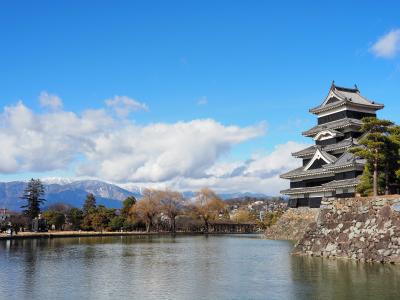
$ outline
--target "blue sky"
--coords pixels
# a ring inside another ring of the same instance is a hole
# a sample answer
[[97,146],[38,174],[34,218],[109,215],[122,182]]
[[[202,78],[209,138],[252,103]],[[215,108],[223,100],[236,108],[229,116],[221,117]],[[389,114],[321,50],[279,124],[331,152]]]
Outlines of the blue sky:
[[[338,85],[351,86],[356,83],[364,95],[386,105],[380,116],[399,122],[400,76],[400,58],[397,47],[392,55],[381,57],[371,49],[376,42],[387,34],[400,28],[399,1],[338,1],[326,4],[315,1],[278,1],[124,1],[3,1],[0,5],[0,108],[17,105],[19,100],[36,115],[47,114],[49,109],[40,105],[38,98],[43,90],[62,99],[62,110],[79,115],[89,109],[103,109],[105,99],[113,99],[117,94],[147,105],[148,110],[138,110],[128,116],[130,122],[144,127],[154,123],[171,124],[196,120],[211,119],[224,126],[234,125],[241,128],[267,125],[264,133],[227,146],[228,150],[218,154],[210,165],[220,162],[246,161],[251,157],[271,154],[277,147],[290,141],[300,144],[309,143],[299,133],[314,125],[315,119],[307,110],[319,104],[326,94],[333,78]],[[1,173],[0,180],[25,178],[33,175],[75,175],[74,166],[88,157],[86,153],[75,153],[74,158],[63,165],[42,170],[32,167],[15,167]],[[156,177],[150,182],[158,182]]]

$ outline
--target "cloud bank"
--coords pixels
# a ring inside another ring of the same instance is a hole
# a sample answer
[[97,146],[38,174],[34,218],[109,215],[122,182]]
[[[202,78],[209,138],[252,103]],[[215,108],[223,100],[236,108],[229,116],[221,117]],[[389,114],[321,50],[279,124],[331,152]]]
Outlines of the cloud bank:
[[115,109],[113,114],[107,109],[87,110],[79,114],[62,109],[62,102],[60,97],[43,92],[39,98],[41,105],[53,109],[38,113],[30,109],[21,101],[13,105],[5,107],[0,117],[0,173],[6,174],[73,169],[76,176],[89,176],[116,183],[124,186],[167,187],[183,190],[192,190],[207,186],[211,187],[220,192],[250,191],[276,194],[288,184],[277,175],[294,167],[299,163],[289,154],[305,146],[294,142],[276,146],[273,152],[251,157],[245,161],[223,162],[222,158],[235,146],[254,138],[262,136],[266,133],[265,123],[244,127],[232,125],[224,125],[212,119],[198,119],[186,122],[162,123],[139,125],[124,117],[134,111],[148,109],[144,104],[124,96],[116,96],[105,101],[107,107]]
[[[273,151],[262,156],[255,156],[246,161],[240,161],[228,163],[216,163],[206,171],[207,176],[197,178],[177,176],[168,181],[155,183],[154,186],[160,188],[168,187],[180,190],[196,190],[206,186],[211,187],[219,193],[232,192],[255,192],[264,193],[268,195],[279,195],[279,191],[288,187],[288,181],[279,178],[279,174],[298,167],[299,165],[299,160],[292,157],[291,153],[306,147],[310,145],[301,144],[291,141],[284,144],[277,145]],[[130,188],[136,185],[126,184],[122,187]],[[141,188],[147,185],[139,184]]]

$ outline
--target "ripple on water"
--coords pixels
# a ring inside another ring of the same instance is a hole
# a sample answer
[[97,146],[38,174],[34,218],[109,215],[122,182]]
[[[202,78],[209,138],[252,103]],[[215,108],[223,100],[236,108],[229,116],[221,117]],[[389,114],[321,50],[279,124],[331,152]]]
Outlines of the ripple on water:
[[396,299],[400,292],[400,266],[369,265],[340,260],[325,260],[318,258],[296,257],[290,256],[291,242],[264,240],[255,235],[234,235],[204,236],[198,235],[172,237],[168,236],[64,238],[48,240],[20,240],[0,242],[0,298],[21,299],[144,299],[328,299]]

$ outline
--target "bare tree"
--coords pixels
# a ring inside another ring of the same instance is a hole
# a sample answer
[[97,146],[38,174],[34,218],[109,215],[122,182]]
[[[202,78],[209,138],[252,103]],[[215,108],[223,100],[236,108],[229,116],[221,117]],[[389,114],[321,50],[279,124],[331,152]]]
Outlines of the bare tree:
[[171,232],[175,233],[176,231],[176,218],[181,212],[184,205],[184,198],[181,193],[174,191],[168,190],[164,190],[166,191],[159,191],[159,196],[161,208],[161,210],[170,220],[170,228]]
[[150,232],[152,228],[155,221],[156,216],[159,214],[160,210],[160,200],[159,202],[160,196],[159,191],[151,189],[145,189],[143,192],[143,198],[131,207],[131,214],[135,216],[139,220],[145,223],[146,227],[146,232]]
[[196,195],[196,199],[194,205],[194,210],[197,215],[203,220],[205,228],[205,232],[209,232],[209,221],[217,219],[220,213],[224,211],[225,207],[225,203],[215,194],[215,192],[207,188],[202,188]]
[[257,219],[255,215],[251,213],[246,209],[240,209],[233,215],[232,220],[238,223],[244,223],[254,221]]
[[64,214],[64,215],[68,214],[72,207],[71,205],[62,202],[58,202],[53,204],[48,207],[48,210],[59,212]]

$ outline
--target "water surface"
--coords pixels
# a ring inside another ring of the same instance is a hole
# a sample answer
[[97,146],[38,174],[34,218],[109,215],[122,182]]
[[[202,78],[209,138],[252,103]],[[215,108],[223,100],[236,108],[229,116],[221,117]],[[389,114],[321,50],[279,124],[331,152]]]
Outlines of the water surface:
[[265,240],[256,235],[216,235],[206,236],[144,236],[110,237],[62,238],[47,240],[26,240],[0,241],[0,299],[364,299],[400,299],[400,266],[373,264],[364,264],[340,260],[329,260],[318,258],[294,257],[289,254],[293,245],[289,242]]

